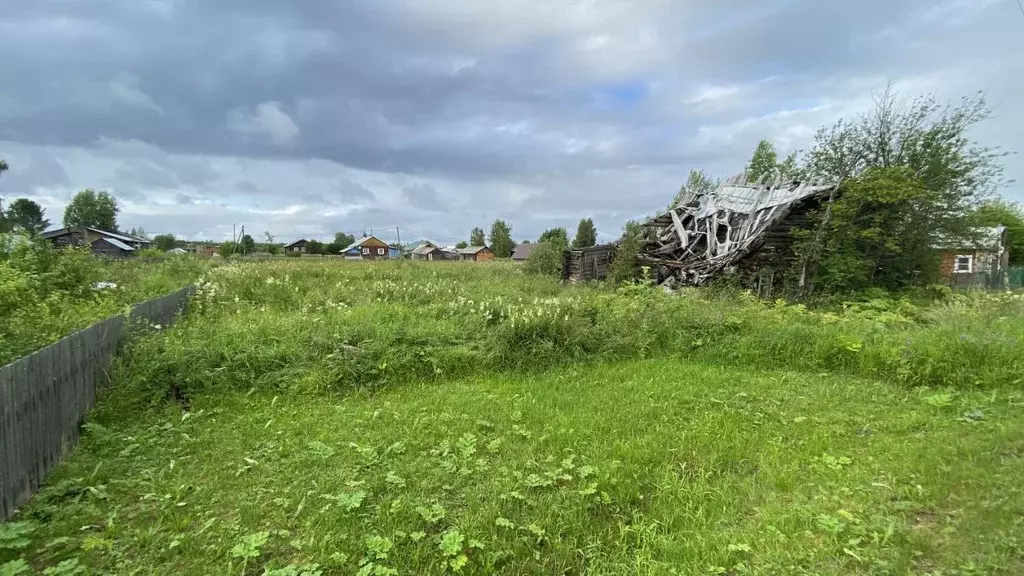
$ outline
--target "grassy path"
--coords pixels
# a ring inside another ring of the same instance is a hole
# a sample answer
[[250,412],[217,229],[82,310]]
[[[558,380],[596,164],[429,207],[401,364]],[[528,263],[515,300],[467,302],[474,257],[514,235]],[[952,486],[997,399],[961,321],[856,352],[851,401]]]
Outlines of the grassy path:
[[483,573],[704,574],[1020,574],[1024,566],[1024,396],[1003,392],[944,394],[826,375],[741,371],[663,360],[564,369],[534,377],[497,377],[392,389],[373,396],[208,396],[195,399],[189,416],[172,409],[127,423],[101,413],[75,455],[23,515],[32,545],[18,553],[37,568],[62,562],[115,573],[187,574],[302,574],[388,574]]

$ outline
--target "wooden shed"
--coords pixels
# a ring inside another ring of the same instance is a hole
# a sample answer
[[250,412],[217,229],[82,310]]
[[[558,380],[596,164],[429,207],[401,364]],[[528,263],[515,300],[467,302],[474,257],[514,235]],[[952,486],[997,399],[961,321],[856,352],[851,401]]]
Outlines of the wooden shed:
[[567,281],[574,282],[589,280],[601,280],[607,277],[610,264],[614,259],[618,249],[616,244],[606,244],[580,249],[566,250],[563,254],[562,278]]

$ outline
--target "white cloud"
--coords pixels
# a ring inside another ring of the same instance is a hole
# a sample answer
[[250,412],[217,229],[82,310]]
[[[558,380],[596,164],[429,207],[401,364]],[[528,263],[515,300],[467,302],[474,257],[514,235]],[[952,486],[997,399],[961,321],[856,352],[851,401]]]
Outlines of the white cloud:
[[228,114],[228,128],[246,137],[256,136],[268,138],[272,143],[281,146],[293,144],[300,134],[300,129],[288,114],[284,112],[282,104],[275,101],[260,103],[254,110],[243,107],[234,110]]

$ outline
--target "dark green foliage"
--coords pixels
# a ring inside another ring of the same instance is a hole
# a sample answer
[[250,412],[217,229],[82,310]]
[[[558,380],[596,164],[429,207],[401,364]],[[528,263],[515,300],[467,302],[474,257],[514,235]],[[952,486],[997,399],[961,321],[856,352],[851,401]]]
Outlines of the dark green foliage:
[[255,249],[255,241],[251,235],[246,234],[242,238],[240,243],[243,254],[247,254],[252,253]]
[[938,272],[937,242],[947,234],[954,237],[963,232],[961,223],[947,218],[940,204],[942,195],[930,189],[907,168],[872,168],[855,178],[845,181],[833,206],[821,263],[820,276],[823,287],[831,291],[861,290],[872,285],[897,290],[908,286],[928,284],[936,281]]
[[69,204],[65,209],[63,221],[65,227],[91,227],[114,232],[118,229],[116,220],[119,210],[116,199],[106,191],[97,192],[89,188],[76,194]]
[[580,219],[577,230],[572,243],[572,248],[584,248],[596,245],[597,237],[597,230],[591,218]]
[[341,253],[349,244],[343,244],[336,242],[330,242],[324,246],[324,250],[326,254],[336,255]]
[[569,247],[564,228],[556,228],[547,231],[542,235],[538,245],[529,256],[524,266],[524,270],[529,273],[556,276],[560,276],[562,271],[564,252]]
[[492,225],[489,239],[490,243],[489,247],[497,258],[509,258],[516,246],[511,237],[511,226],[507,224],[504,220],[498,219]]
[[632,281],[641,278],[641,267],[636,257],[644,245],[644,230],[638,221],[629,221],[624,225],[623,235],[615,258],[609,266],[608,275],[610,281],[619,283]]
[[1010,265],[1015,266],[1024,265],[1024,211],[1019,204],[999,198],[987,201],[980,205],[975,211],[972,217],[972,222],[978,226],[995,226],[1002,225],[1007,227]]
[[485,232],[482,228],[476,227],[471,231],[469,245],[474,246],[482,246],[486,244],[486,237]]
[[314,255],[325,254],[327,253],[324,244],[316,240],[308,240],[306,248],[306,253]]
[[340,245],[340,248],[335,253],[339,253],[345,248],[346,248],[355,242],[356,240],[354,236],[343,232],[336,232],[334,238],[333,244]]
[[464,241],[460,241],[454,246],[458,249],[462,249],[468,247],[468,243]]
[[173,234],[161,234],[156,236],[152,239],[157,248],[165,252],[175,248],[176,240]]
[[230,241],[226,241],[221,243],[219,247],[219,254],[224,257],[230,256],[234,254],[241,254],[241,249],[240,245],[236,242]]
[[31,200],[24,198],[17,198],[7,208],[5,215],[9,226],[13,228],[19,228],[31,234],[37,234],[42,232],[50,225],[49,220],[44,218],[44,211],[39,204]]
[[546,230],[541,234],[538,240],[538,243],[542,243],[549,241],[557,242],[566,246],[569,244],[566,228],[558,227]]
[[[901,97],[890,87],[876,98],[874,109],[852,120],[843,119],[820,130],[806,159],[806,172],[814,178],[835,182],[854,179],[843,187],[839,198],[834,216],[826,209],[818,212],[814,230],[797,233],[798,267],[807,272],[808,286],[815,286],[820,278],[831,290],[853,290],[873,285],[891,288],[926,283],[934,279],[936,262],[925,247],[937,240],[952,241],[969,237],[973,211],[1001,181],[1002,167],[997,160],[1005,155],[997,149],[982,147],[971,141],[967,134],[971,128],[991,115],[982,95],[964,99],[958,106],[940,105],[931,95],[908,99]],[[872,215],[871,210],[886,210]]]

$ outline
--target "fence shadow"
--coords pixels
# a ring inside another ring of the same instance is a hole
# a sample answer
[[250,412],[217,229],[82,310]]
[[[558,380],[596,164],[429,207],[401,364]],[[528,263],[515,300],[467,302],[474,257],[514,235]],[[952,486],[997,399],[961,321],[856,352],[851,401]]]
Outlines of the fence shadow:
[[0,522],[5,521],[36,492],[50,470],[65,458],[78,441],[80,428],[99,391],[109,383],[111,363],[124,339],[154,327],[171,325],[185,310],[196,286],[189,286],[172,294],[134,305],[127,317],[120,315],[101,321],[12,363],[0,368]]

